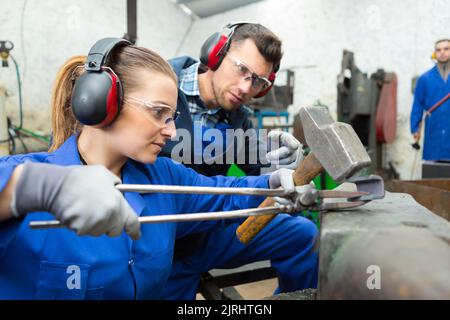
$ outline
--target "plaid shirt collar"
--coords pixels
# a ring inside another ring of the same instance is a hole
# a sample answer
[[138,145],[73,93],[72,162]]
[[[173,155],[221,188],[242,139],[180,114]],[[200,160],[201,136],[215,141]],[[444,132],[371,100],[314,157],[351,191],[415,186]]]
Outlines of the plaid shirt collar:
[[[181,71],[179,77],[179,86],[180,90],[184,92],[184,94],[188,96],[189,108],[192,116],[198,114],[200,118],[206,118],[203,120],[211,120],[215,123],[218,121],[219,117],[220,108],[212,109],[207,108],[203,102],[200,97],[198,77],[198,73],[200,62],[198,62]],[[194,116],[194,120],[198,120],[196,116]]]
[[198,81],[198,71],[200,64],[198,61],[197,63],[193,64],[187,68],[182,70],[179,75],[180,81],[179,87],[186,95],[191,96],[200,96]]

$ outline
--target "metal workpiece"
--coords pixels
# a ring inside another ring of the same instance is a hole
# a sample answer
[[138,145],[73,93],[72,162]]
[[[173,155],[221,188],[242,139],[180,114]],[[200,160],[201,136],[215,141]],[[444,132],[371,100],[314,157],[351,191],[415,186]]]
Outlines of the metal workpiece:
[[387,192],[384,200],[375,200],[356,209],[321,213],[318,299],[450,299],[450,223],[419,204],[409,194],[393,193]]
[[336,210],[343,210],[355,208],[366,204],[366,201],[344,201],[342,202],[331,202],[319,203],[308,207],[308,210],[314,211],[318,211],[322,212]]
[[352,183],[356,186],[356,190],[362,192],[366,192],[366,195],[360,196],[353,198],[348,199],[352,201],[370,201],[384,198],[385,194],[385,187],[383,179],[377,175],[370,175],[368,176],[362,176],[352,177],[345,182]]

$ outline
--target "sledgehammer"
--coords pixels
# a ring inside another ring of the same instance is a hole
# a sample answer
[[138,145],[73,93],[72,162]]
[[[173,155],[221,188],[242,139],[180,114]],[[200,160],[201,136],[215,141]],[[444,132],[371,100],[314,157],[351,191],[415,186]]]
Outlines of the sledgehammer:
[[[354,175],[363,168],[369,166],[371,162],[370,158],[352,126],[348,124],[334,121],[326,108],[320,107],[304,107],[300,109],[300,116],[306,141],[311,151],[306,158],[302,161],[293,174],[294,182],[297,186],[308,184],[319,174],[325,169],[336,182],[340,182]],[[262,215],[257,217],[249,217],[236,229],[236,234],[240,242],[247,244],[277,215]],[[259,208],[273,206],[275,202],[272,198],[268,197],[260,204]]]

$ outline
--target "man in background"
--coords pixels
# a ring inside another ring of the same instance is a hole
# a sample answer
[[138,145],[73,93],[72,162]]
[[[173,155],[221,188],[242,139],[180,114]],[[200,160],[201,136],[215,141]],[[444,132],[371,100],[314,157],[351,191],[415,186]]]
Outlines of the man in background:
[[[433,57],[436,61],[436,65],[425,73],[419,77],[415,90],[410,122],[411,126],[411,132],[415,141],[418,142],[421,137],[421,130],[424,121],[425,125],[425,131],[423,147],[423,159],[427,161],[431,161],[450,162],[450,83],[449,79],[450,63],[450,39],[443,39],[436,42]],[[422,117],[425,112],[425,118]]]

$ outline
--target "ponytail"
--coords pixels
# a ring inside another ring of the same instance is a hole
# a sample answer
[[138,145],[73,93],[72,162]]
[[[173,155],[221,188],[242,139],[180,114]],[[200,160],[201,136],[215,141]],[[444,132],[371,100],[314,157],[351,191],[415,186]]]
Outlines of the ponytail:
[[49,151],[53,151],[61,146],[71,135],[80,131],[82,126],[76,119],[72,111],[71,104],[71,98],[74,82],[84,70],[83,66],[87,56],[78,55],[73,57],[68,60],[59,71],[56,78],[52,93],[51,104],[51,121],[53,140]]
[[[51,103],[51,120],[53,139],[52,144],[49,151],[53,151],[58,148],[72,135],[81,132],[82,128],[82,124],[76,120],[72,110],[71,99],[73,88],[75,81],[84,71],[83,67],[87,57],[79,55],[70,58],[58,72],[53,89]],[[132,45],[119,48],[112,52],[107,66],[111,67],[115,72],[121,81],[125,95],[133,90],[142,86],[136,77],[136,72],[143,70],[154,71],[169,76],[176,84],[177,80],[176,76],[171,67],[160,55],[148,49]]]

